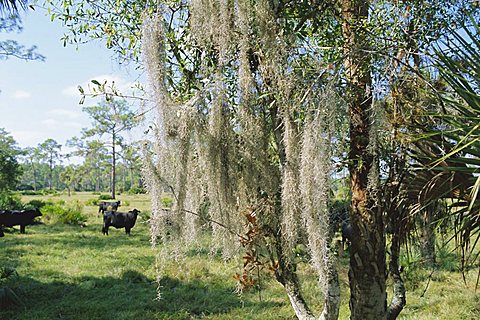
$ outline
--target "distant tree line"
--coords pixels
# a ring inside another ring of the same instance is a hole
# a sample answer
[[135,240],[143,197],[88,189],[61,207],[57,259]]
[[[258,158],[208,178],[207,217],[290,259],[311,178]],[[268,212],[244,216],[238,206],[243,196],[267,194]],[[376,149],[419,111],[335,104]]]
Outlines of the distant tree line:
[[[4,191],[21,190],[26,191],[53,190],[81,191],[110,192],[113,199],[116,193],[126,192],[139,193],[144,192],[141,174],[140,141],[128,143],[120,133],[131,130],[139,122],[134,113],[130,111],[125,101],[109,100],[103,101],[92,107],[85,107],[84,111],[88,113],[92,120],[92,127],[83,129],[80,137],[74,137],[67,141],[66,146],[70,148],[69,152],[62,150],[62,145],[52,138],[47,139],[35,147],[19,148],[13,137],[4,129],[0,127],[0,159],[1,163],[0,186],[0,192]],[[78,157],[78,164],[71,164],[71,160]]]

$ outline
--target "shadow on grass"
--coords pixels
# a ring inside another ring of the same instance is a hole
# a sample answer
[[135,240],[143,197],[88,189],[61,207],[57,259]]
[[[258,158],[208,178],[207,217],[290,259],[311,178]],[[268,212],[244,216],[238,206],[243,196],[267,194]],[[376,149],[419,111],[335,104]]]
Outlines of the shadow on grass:
[[[159,301],[155,299],[157,286],[153,280],[134,270],[125,270],[117,277],[83,277],[59,281],[44,283],[29,277],[20,276],[7,280],[7,284],[20,298],[27,307],[12,307],[8,309],[0,310],[0,319],[98,319],[187,319],[209,315],[223,315],[233,309],[241,307],[241,300],[232,292],[233,288],[226,285],[224,281],[209,281],[208,283],[200,281],[184,282],[168,277],[162,280],[162,297]],[[244,307],[267,308],[278,304],[266,302],[245,302]]]
[[[45,225],[34,226],[27,234],[20,234],[14,231],[0,241],[0,263],[17,269],[20,276],[7,279],[2,285],[8,286],[17,294],[27,307],[16,307],[0,310],[0,319],[117,319],[188,319],[212,315],[227,319],[232,310],[244,308],[255,310],[267,310],[272,307],[278,306],[278,302],[258,301],[255,297],[251,299],[244,297],[240,299],[234,292],[233,282],[220,277],[212,277],[190,281],[182,281],[174,278],[166,277],[161,281],[161,299],[157,300],[157,286],[152,275],[148,276],[140,270],[149,270],[154,262],[154,253],[150,254],[148,231],[144,225],[138,229],[138,233],[129,237],[116,230],[115,234],[108,237],[102,235],[98,230],[100,225],[94,224],[86,227]],[[75,268],[70,259],[78,259],[78,275],[72,272]]]

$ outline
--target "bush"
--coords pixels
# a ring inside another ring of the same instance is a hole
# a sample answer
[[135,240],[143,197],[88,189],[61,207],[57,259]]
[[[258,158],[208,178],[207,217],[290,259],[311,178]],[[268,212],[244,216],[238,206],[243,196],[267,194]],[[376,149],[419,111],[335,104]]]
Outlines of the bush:
[[34,199],[25,204],[25,208],[27,209],[42,208],[47,205],[52,205],[53,203],[53,202],[48,200],[46,201],[44,200]]
[[23,204],[21,201],[21,197],[19,194],[15,194],[10,192],[2,192],[4,193],[0,193],[0,208],[2,209],[17,210],[23,209]]
[[95,198],[93,198],[86,200],[85,203],[86,206],[98,206],[99,202],[99,199]]
[[147,191],[143,188],[139,187],[132,187],[128,190],[128,194],[145,194],[146,192]]
[[141,221],[145,221],[145,222],[150,220],[151,216],[151,212],[149,211],[142,211],[140,215],[139,213],[139,216],[138,216]]
[[17,270],[16,272],[15,268],[8,266],[0,266],[0,280],[5,279],[6,279],[13,276],[18,275]]
[[53,189],[49,190],[51,189],[43,189],[42,191],[41,189],[41,194],[46,195],[58,195],[58,194],[57,190]]
[[100,195],[98,199],[101,200],[112,200],[114,199],[110,196],[112,195],[107,194],[109,195]]
[[164,208],[171,208],[173,203],[173,200],[171,196],[167,194],[163,194],[161,200],[163,209]]
[[81,224],[88,219],[82,214],[83,206],[78,199],[68,204],[63,203],[60,201],[53,204],[49,204],[45,205],[42,209],[43,217],[44,220],[50,223],[78,224]]

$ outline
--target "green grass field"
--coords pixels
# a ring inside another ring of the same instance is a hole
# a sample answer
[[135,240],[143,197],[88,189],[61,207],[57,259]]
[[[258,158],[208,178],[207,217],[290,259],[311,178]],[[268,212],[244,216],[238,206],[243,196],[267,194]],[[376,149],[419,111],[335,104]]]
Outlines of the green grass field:
[[[161,299],[157,300],[157,289],[155,265],[155,252],[150,246],[148,225],[140,216],[130,238],[122,230],[111,229],[108,237],[101,234],[102,219],[95,206],[85,206],[83,213],[89,218],[84,226],[56,224],[44,224],[28,226],[26,234],[20,234],[18,227],[7,232],[0,240],[0,267],[14,268],[18,274],[0,281],[0,286],[9,286],[26,305],[10,307],[0,311],[0,319],[178,319],[295,319],[288,300],[281,287],[266,272],[262,277],[262,292],[247,292],[240,296],[234,293],[236,285],[233,275],[240,270],[241,264],[237,261],[224,262],[220,257],[210,257],[208,248],[192,247],[185,261],[169,262],[165,270],[166,275],[161,281]],[[461,273],[443,267],[433,273],[429,280],[430,271],[408,270],[404,273],[407,290],[407,305],[399,319],[438,319],[459,320],[480,318],[480,293],[474,290],[478,269],[467,274],[468,288],[464,284]],[[307,299],[317,314],[321,311],[322,299],[314,273],[307,265],[301,265],[301,277],[305,284],[303,288]],[[347,256],[340,258],[340,274],[342,290],[342,305],[340,319],[348,319],[348,303]],[[120,207],[121,212],[136,207],[143,212],[150,212],[148,196],[143,195],[123,195],[118,198],[130,205]],[[88,193],[78,193],[69,198],[65,195],[55,196],[30,196],[22,198],[26,202],[33,199],[63,199],[68,202],[75,198],[84,203],[99,196]],[[453,260],[451,269],[455,269]]]

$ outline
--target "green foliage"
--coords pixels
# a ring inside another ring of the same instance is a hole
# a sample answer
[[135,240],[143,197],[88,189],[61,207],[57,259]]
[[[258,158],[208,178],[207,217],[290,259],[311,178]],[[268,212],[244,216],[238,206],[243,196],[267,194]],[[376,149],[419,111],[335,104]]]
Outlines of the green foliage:
[[47,205],[51,205],[55,204],[51,201],[49,199],[48,201],[39,199],[33,199],[31,200],[25,204],[25,208],[38,208],[40,209]]
[[3,280],[13,276],[18,275],[18,274],[15,269],[15,268],[8,266],[0,266],[0,280]]
[[87,206],[98,206],[99,202],[99,199],[97,198],[91,198],[87,200],[86,199],[85,204]]
[[113,199],[111,195],[107,194],[102,194],[97,198],[100,200],[111,200]]
[[21,197],[19,194],[8,192],[0,192],[0,209],[4,209],[15,210],[23,209],[23,205],[21,201]]
[[25,195],[57,195],[59,194],[57,190],[53,189],[51,190],[47,189],[43,189],[41,190],[34,191],[32,190],[24,190],[20,192],[20,194]]
[[48,164],[49,169],[48,180],[48,188],[53,191],[53,174],[55,165],[60,159],[61,146],[55,139],[49,138],[43,142],[38,145],[37,150],[38,148],[39,157],[44,163]]
[[143,188],[139,187],[132,187],[128,190],[128,194],[145,194],[146,192],[147,191]]
[[163,208],[171,208],[173,204],[173,199],[170,195],[166,194],[163,194],[161,200],[161,201]]
[[434,125],[425,126],[423,123],[419,124],[419,141],[417,145],[417,149],[412,152],[419,165],[417,172],[417,177],[421,175],[423,183],[420,187],[421,197],[431,202],[450,197],[450,206],[447,219],[454,222],[453,226],[455,234],[464,250],[462,260],[464,267],[476,264],[479,257],[478,250],[480,225],[478,221],[478,213],[480,209],[480,198],[478,197],[480,188],[480,179],[478,175],[480,152],[480,97],[478,93],[480,81],[480,26],[476,23],[475,18],[471,17],[470,26],[463,26],[460,31],[449,27],[448,41],[443,45],[435,50],[440,76],[449,86],[440,88],[439,96],[443,104],[441,109],[433,114],[426,114],[425,118],[433,119]]
[[67,204],[63,199],[52,204],[47,204],[42,208],[43,218],[47,223],[53,224],[57,223],[68,224],[82,224],[87,220],[86,216],[82,214],[83,206],[78,199]]
[[0,192],[3,192],[7,190],[14,190],[17,183],[20,177],[21,173],[21,168],[17,160],[17,158],[21,153],[20,149],[17,147],[16,142],[10,134],[2,128],[0,128]]
[[[140,45],[142,18],[142,14],[156,11],[157,2],[153,0],[114,1],[108,0],[97,1],[95,5],[88,4],[88,1],[77,1],[45,0],[46,4],[52,20],[57,19],[63,22],[68,29],[68,33],[65,34],[62,39],[64,46],[68,44],[76,45],[91,40],[102,40],[106,47],[113,50],[123,59],[133,60],[137,61],[140,56]],[[177,0],[171,1],[172,5],[180,2]]]

